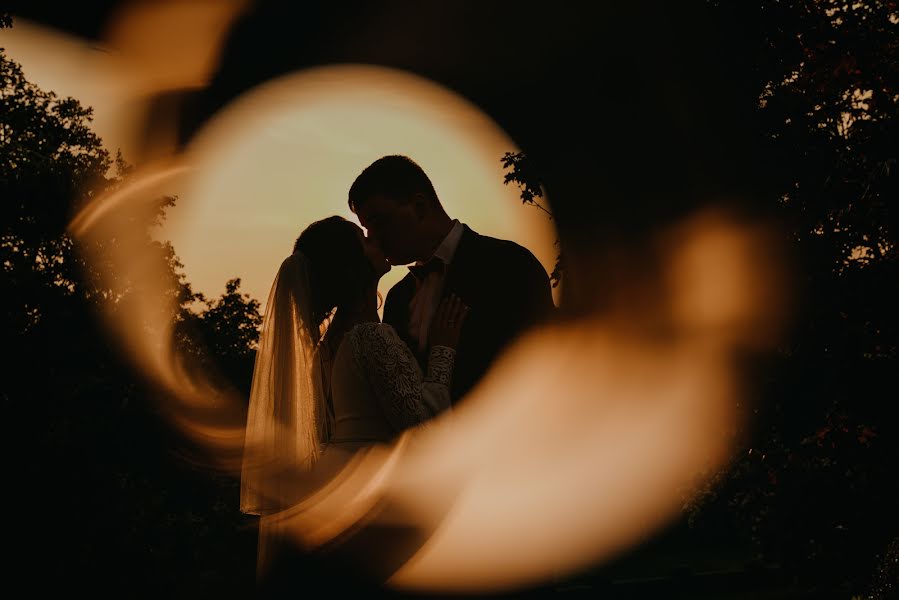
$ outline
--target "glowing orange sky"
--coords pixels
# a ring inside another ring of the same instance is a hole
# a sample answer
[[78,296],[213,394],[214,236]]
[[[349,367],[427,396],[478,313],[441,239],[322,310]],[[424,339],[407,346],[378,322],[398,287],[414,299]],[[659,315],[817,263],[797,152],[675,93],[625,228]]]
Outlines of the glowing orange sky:
[[[518,147],[496,124],[473,105],[441,86],[410,74],[378,67],[339,66],[294,73],[251,90],[216,115],[187,147],[187,159],[195,168],[192,175],[176,180],[166,192],[180,197],[158,237],[171,240],[194,289],[214,298],[223,293],[226,280],[240,276],[243,292],[264,303],[277,268],[305,224],[335,213],[354,219],[346,204],[347,191],[356,175],[379,156],[398,153],[412,156],[430,176],[447,211],[481,233],[511,239],[531,249],[549,273],[555,261],[554,230],[545,213],[521,204],[516,186],[503,186],[502,154]],[[74,97],[95,109],[94,128],[112,153],[119,147],[132,162],[139,146],[136,139],[145,99],[141,94],[146,84],[123,66],[120,54],[18,19],[14,27],[1,33],[8,56],[22,64],[26,77],[43,88]],[[382,295],[406,273],[404,268],[395,268],[380,282]]]
[[[426,533],[428,538],[396,570],[388,583],[401,589],[462,592],[502,590],[550,580],[615,556],[681,514],[685,496],[729,458],[739,411],[749,400],[733,357],[748,347],[775,348],[782,287],[774,239],[721,211],[691,216],[648,246],[659,257],[659,279],[642,302],[629,303],[621,309],[548,324],[527,333],[503,354],[465,400],[421,429],[409,429],[397,442],[355,455],[323,486],[297,465],[282,471],[315,495],[280,513],[295,541],[324,543],[356,524],[347,515]],[[250,295],[264,301],[276,270],[300,230],[311,221],[333,213],[349,216],[345,193],[359,170],[384,153],[408,153],[427,170],[449,212],[483,233],[516,240],[532,249],[549,271],[555,257],[552,226],[542,212],[521,206],[516,189],[503,187],[500,157],[516,145],[472,104],[433,83],[395,70],[346,65],[295,73],[250,91],[213,118],[180,154],[158,164],[138,164],[137,174],[117,191],[93,200],[69,227],[77,241],[121,236],[117,251],[91,257],[103,277],[125,273],[142,293],[105,315],[105,322],[136,366],[165,393],[155,394],[171,424],[221,461],[221,467],[238,474],[234,459],[245,450],[246,399],[233,389],[221,389],[204,371],[192,372],[175,350],[173,297],[166,290],[165,263],[143,243],[144,210],[163,192],[181,196],[161,236],[172,240],[195,289],[217,296],[227,279],[241,276]],[[170,90],[203,82],[209,60],[185,61],[192,69],[129,72],[120,56],[19,23],[17,33],[1,39],[35,83],[97,107],[97,130],[111,147],[131,148],[140,125],[142,95],[156,83]],[[635,273],[633,284],[623,275],[617,284],[643,288],[645,273]],[[382,283],[382,292],[405,272],[397,268]],[[393,510],[369,511],[386,499]],[[160,66],[140,52],[140,65]],[[176,10],[186,3],[168,2],[162,8]],[[140,10],[163,4],[140,3]],[[648,317],[658,325],[642,327]]]

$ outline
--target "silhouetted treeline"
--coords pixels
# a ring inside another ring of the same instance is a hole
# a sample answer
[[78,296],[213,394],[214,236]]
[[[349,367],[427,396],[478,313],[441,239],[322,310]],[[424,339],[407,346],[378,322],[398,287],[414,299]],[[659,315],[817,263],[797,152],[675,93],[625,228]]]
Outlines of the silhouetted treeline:
[[[26,582],[29,595],[44,589],[126,597],[203,597],[252,585],[254,574],[254,538],[237,510],[237,482],[192,468],[180,453],[185,448],[157,412],[153,389],[144,382],[99,323],[98,310],[118,310],[141,292],[139,282],[118,280],[101,284],[93,268],[83,260],[65,229],[83,200],[95,198],[128,178],[128,168],[121,156],[112,159],[90,127],[91,110],[71,98],[60,98],[26,81],[19,65],[0,51],[0,241],[2,326],[4,343],[2,388],[8,440],[6,460],[13,467],[4,487],[12,538],[7,542],[13,563],[7,571]],[[259,304],[239,292],[239,279],[231,280],[221,298],[207,302],[186,283],[172,246],[153,241],[147,231],[146,252],[158,253],[170,266],[170,291],[180,306],[173,318],[180,326],[182,351],[220,372],[239,388],[248,388],[259,321]],[[175,198],[160,198],[157,222]],[[116,239],[97,242],[111,251]]]
[[[801,589],[885,598],[896,591],[897,519],[894,479],[899,457],[897,426],[897,197],[899,193],[899,9],[894,1],[759,0],[752,2],[669,3],[654,10],[611,8],[595,20],[538,4],[467,8],[466,39],[478,64],[471,78],[454,80],[460,89],[506,90],[483,102],[516,133],[536,173],[519,172],[513,181],[544,182],[550,193],[563,251],[601,243],[614,246],[686,210],[697,193],[743,188],[759,210],[783,223],[797,259],[798,318],[788,340],[756,383],[755,401],[733,462],[684,511],[699,540],[726,532],[752,542],[758,562],[775,565]],[[116,291],[97,287],[64,230],[82,193],[93,198],[128,175],[125,161],[112,159],[89,128],[89,111],[74,100],[57,98],[26,82],[17,64],[0,54],[0,244],[5,355],[1,393],[10,418],[11,509],[7,514],[28,544],[16,559],[42,575],[32,584],[97,589],[101,583],[126,595],[194,595],[246,589],[254,574],[254,540],[237,510],[237,484],[194,469],[177,453],[181,443],[156,413],[151,391],[94,322],[97,305],[126,301],[130,282],[116,282]],[[223,297],[205,305],[184,279],[173,248],[147,238],[148,248],[165,256],[171,266],[171,291],[179,299],[182,348],[244,390],[249,384],[259,305],[239,293],[239,279],[228,283]],[[456,62],[436,60],[422,49],[408,67],[458,77]],[[509,10],[510,34],[477,23],[475,17],[488,10]],[[383,57],[385,64],[404,67],[405,53]],[[727,43],[727,51],[707,44],[712,32]],[[499,64],[511,72],[505,77],[483,75]],[[636,20],[641,10],[647,24],[615,21],[622,15]],[[552,44],[516,36],[547,34]],[[339,14],[340,26],[362,27]],[[161,199],[159,217],[174,199]],[[503,105],[512,97],[523,107]]]
[[764,200],[776,206],[799,261],[798,279],[799,309],[794,331],[766,380],[757,382],[760,399],[740,455],[717,493],[720,510],[727,510],[755,540],[759,553],[799,579],[825,590],[888,597],[883,582],[893,576],[893,594],[898,584],[895,557],[899,525],[893,481],[899,452],[897,441],[897,308],[899,304],[899,222],[895,205],[899,195],[899,11],[895,2],[867,1],[854,3],[791,0],[718,7],[744,34],[756,68],[758,133],[765,160]]
[[[534,152],[505,156],[506,180],[520,185],[523,203],[532,203],[545,186],[552,202],[565,256],[610,250],[619,261],[629,260],[656,229],[700,206],[735,197],[747,214],[776,219],[787,236],[796,268],[797,319],[774,360],[759,366],[745,428],[738,432],[738,451],[730,467],[715,475],[686,507],[685,518],[699,547],[703,539],[736,536],[751,542],[757,564],[776,568],[799,590],[886,598],[899,584],[896,561],[899,533],[894,480],[899,453],[897,430],[897,308],[899,304],[899,267],[897,263],[899,176],[899,9],[894,1],[761,0],[756,2],[717,2],[663,4],[631,10],[611,5],[586,27],[593,27],[596,43],[583,42],[583,53],[562,54],[557,69],[533,69],[540,77],[526,93],[528,106],[559,106],[558,113],[533,128]],[[609,281],[597,267],[588,299],[602,298]],[[621,16],[633,18],[638,10],[655,11],[644,26],[622,25]],[[589,90],[579,81],[592,78],[596,86]]]

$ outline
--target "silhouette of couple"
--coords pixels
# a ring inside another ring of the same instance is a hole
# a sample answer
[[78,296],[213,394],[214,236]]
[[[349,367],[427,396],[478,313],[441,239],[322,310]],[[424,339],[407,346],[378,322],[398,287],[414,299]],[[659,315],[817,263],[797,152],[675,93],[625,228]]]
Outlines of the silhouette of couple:
[[[292,254],[283,261],[269,296],[255,365],[247,423],[245,460],[241,484],[241,511],[261,515],[257,569],[263,577],[279,544],[278,520],[269,518],[290,503],[273,491],[271,472],[253,466],[267,461],[330,472],[321,465],[332,465],[334,472],[360,449],[394,440],[401,432],[421,426],[459,403],[513,338],[548,315],[553,308],[550,283],[546,272],[531,252],[516,243],[481,235],[446,214],[426,173],[406,156],[384,156],[365,168],[349,189],[348,202],[368,234],[352,222],[335,215],[309,225],[297,238]],[[377,284],[392,265],[409,265],[409,273],[389,291],[384,307],[384,323],[379,320]]]

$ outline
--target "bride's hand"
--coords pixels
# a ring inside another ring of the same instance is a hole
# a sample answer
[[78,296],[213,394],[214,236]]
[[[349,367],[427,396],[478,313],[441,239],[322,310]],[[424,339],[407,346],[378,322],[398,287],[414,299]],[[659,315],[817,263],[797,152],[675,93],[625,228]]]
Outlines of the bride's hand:
[[430,327],[429,340],[431,346],[440,345],[455,349],[458,344],[463,323],[469,311],[469,307],[463,303],[458,296],[452,294],[443,298],[436,311]]

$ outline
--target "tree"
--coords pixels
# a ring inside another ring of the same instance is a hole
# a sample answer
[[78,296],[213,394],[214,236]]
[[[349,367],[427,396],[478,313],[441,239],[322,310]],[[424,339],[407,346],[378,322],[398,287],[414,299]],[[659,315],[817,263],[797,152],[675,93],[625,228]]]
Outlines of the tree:
[[720,488],[720,498],[755,539],[763,558],[780,564],[806,583],[824,587],[841,585],[856,593],[866,590],[875,560],[899,534],[891,472],[898,455],[895,427],[897,412],[889,390],[895,390],[897,366],[897,329],[895,306],[899,305],[896,210],[899,119],[899,11],[895,2],[763,1],[757,5],[712,3],[725,22],[739,23],[747,47],[754,48],[759,128],[768,157],[766,201],[777,205],[801,262],[800,309],[794,332],[772,376],[760,384],[762,399],[739,456]]
[[[763,377],[756,380],[758,402],[751,407],[749,426],[739,432],[737,456],[687,510],[697,529],[715,529],[728,520],[754,541],[761,559],[781,567],[805,586],[846,587],[849,593],[864,593],[875,570],[876,555],[890,556],[899,535],[891,471],[899,456],[896,406],[890,391],[896,389],[898,284],[896,215],[899,118],[899,12],[893,1],[761,0],[752,3],[711,1],[662,7],[664,27],[650,18],[633,40],[617,40],[597,58],[584,49],[585,61],[556,79],[524,88],[540,107],[542,95],[565,97],[565,110],[556,112],[527,154],[505,154],[506,182],[520,185],[522,203],[534,204],[546,187],[557,201],[554,211],[566,249],[616,248],[615,262],[640,253],[647,233],[702,204],[702,197],[748,191],[759,212],[783,222],[798,261],[798,310],[794,330]],[[589,71],[623,91],[620,102],[609,92],[564,87]],[[616,54],[617,44],[626,44],[629,52]],[[579,271],[569,268],[565,275],[573,281]]]
[[[511,172],[504,174],[504,185],[515,182],[520,188],[520,197],[523,204],[528,204],[546,212],[550,219],[552,219],[552,213],[535,199],[544,197],[544,190],[541,178],[537,172],[536,168],[523,152],[514,153],[506,152],[501,160],[505,169],[511,169]],[[550,277],[553,287],[557,287],[561,281],[563,270],[563,256],[559,253]],[[559,245],[558,239],[554,244]]]
[[[97,309],[116,311],[142,293],[141,282],[120,276],[110,281],[96,276],[101,265],[90,262],[65,230],[81,205],[124,184],[131,170],[119,154],[114,160],[90,128],[92,111],[73,98],[61,98],[28,82],[19,65],[0,50],[0,271],[3,338],[7,343],[2,392],[13,423],[26,426],[29,435],[19,448],[28,460],[13,477],[17,491],[27,497],[20,552],[23,573],[36,568],[35,581],[77,590],[81,586],[128,595],[184,590],[186,595],[248,589],[253,580],[253,539],[242,533],[236,481],[195,470],[176,453],[181,442],[158,415],[153,391],[97,323]],[[218,361],[236,379],[246,379],[252,364],[259,304],[238,294],[239,279],[229,282],[225,296],[198,313],[189,308],[205,299],[190,288],[171,243],[152,240],[150,232],[177,198],[164,197],[159,200],[141,243],[168,265],[167,286],[177,308],[172,318],[183,325],[198,322],[207,327],[204,340],[180,337],[182,352],[203,352],[207,360]],[[113,236],[94,242],[92,256],[106,256],[121,242]],[[8,15],[0,15],[0,26],[11,26]]]
[[255,352],[262,320],[259,301],[239,292],[240,278],[227,281],[225,293],[213,302],[200,297],[207,308],[199,313],[191,313],[182,320],[186,340],[181,347],[190,344],[190,329],[194,335],[193,354],[205,371],[218,377],[221,383],[238,389],[245,397],[249,397],[255,358]]

